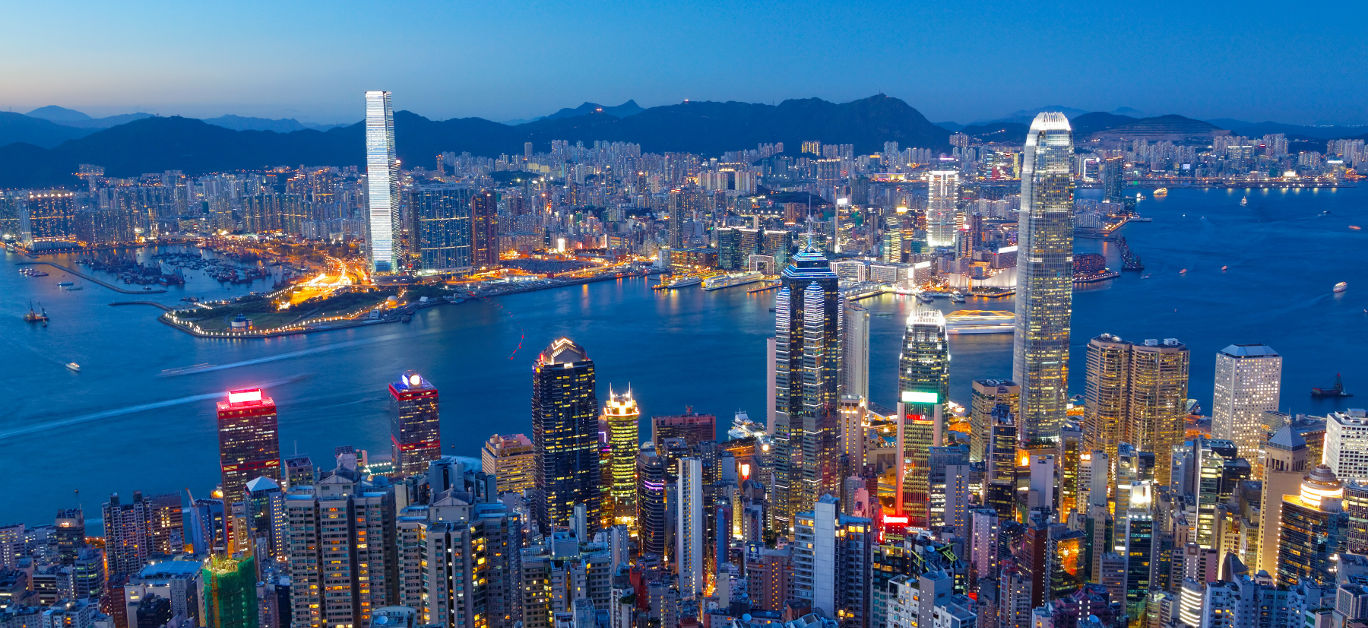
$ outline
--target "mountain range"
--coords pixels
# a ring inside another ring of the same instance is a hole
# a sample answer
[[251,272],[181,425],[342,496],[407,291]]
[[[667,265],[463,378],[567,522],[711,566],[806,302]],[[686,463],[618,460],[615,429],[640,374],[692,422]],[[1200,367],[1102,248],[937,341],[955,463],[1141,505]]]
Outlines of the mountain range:
[[[430,119],[405,110],[395,113],[396,147],[403,163],[427,165],[444,150],[480,155],[521,154],[525,141],[544,151],[552,139],[591,143],[596,140],[635,142],[648,152],[689,152],[709,155],[781,141],[792,154],[804,140],[853,144],[857,153],[881,152],[885,140],[946,151],[951,128],[982,139],[1020,142],[1027,132],[1030,111],[1015,112],[1001,120],[964,125],[935,125],[904,101],[881,94],[843,104],[814,98],[787,100],[777,105],[699,101],[645,108],[630,100],[614,107],[589,102],[526,122],[500,123],[480,118]],[[228,115],[206,120],[135,113],[97,119],[74,110],[49,105],[24,114],[0,111],[0,187],[28,187],[69,184],[79,163],[103,165],[110,176],[129,176],[172,169],[191,174],[261,168],[278,165],[363,165],[364,122],[332,126],[308,125],[293,119],[269,119]],[[1305,140],[1323,140],[1328,128],[1225,121],[1219,125],[1174,115],[1141,117],[1134,110],[1122,109],[1107,113],[1056,107],[1070,116],[1078,141],[1121,135],[1144,137],[1208,135],[1226,128],[1247,135],[1266,127]],[[1354,136],[1368,128],[1340,126],[1341,137]]]

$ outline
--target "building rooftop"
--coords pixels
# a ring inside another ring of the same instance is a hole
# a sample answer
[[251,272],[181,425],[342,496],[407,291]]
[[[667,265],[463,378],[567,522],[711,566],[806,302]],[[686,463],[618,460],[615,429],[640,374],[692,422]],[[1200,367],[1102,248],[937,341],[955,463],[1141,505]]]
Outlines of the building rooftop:
[[1272,348],[1267,345],[1261,344],[1233,344],[1222,349],[1220,353],[1234,357],[1276,357],[1280,355]]

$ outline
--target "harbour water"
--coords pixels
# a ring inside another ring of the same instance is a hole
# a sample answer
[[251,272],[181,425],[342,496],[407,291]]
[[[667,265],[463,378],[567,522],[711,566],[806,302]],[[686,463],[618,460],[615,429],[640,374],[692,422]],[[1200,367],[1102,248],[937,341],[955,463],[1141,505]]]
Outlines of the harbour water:
[[[652,291],[645,279],[631,279],[489,299],[424,310],[410,322],[264,340],[230,341],[197,339],[158,323],[154,307],[107,305],[139,298],[175,305],[182,296],[216,297],[261,286],[227,289],[197,276],[161,295],[123,296],[47,267],[49,277],[29,278],[16,273],[18,257],[8,253],[0,267],[0,475],[12,489],[0,505],[0,522],[49,522],[56,509],[81,503],[92,520],[109,493],[209,492],[218,479],[214,403],[227,389],[262,385],[279,406],[282,451],[309,453],[319,467],[330,467],[333,448],[348,444],[388,456],[387,384],[407,368],[419,371],[441,389],[443,447],[450,453],[474,456],[492,432],[529,432],[530,367],[538,352],[560,334],[581,342],[596,363],[600,395],[630,385],[646,416],[694,410],[716,414],[724,425],[739,408],[761,421],[765,416],[765,338],[773,332],[772,292],[749,296],[744,289]],[[1082,393],[1084,346],[1089,338],[1105,331],[1130,339],[1177,337],[1192,348],[1190,396],[1209,408],[1215,352],[1229,343],[1268,342],[1285,358],[1282,405],[1286,411],[1317,413],[1355,405],[1355,400],[1311,400],[1308,390],[1343,373],[1346,389],[1368,397],[1368,261],[1368,232],[1348,228],[1368,224],[1368,187],[1333,190],[1253,190],[1245,207],[1239,191],[1173,189],[1166,198],[1143,201],[1138,209],[1154,222],[1128,225],[1123,232],[1147,270],[1075,292],[1071,393]],[[871,310],[871,395],[877,403],[892,403],[903,321],[917,303],[910,297],[886,295],[862,302]],[[972,378],[1010,376],[1011,335],[952,337],[952,398],[964,402]],[[53,320],[46,328],[22,321],[31,300],[44,306]],[[939,308],[1008,309],[1012,302],[971,300],[962,306],[938,300]],[[1078,250],[1116,254],[1099,241],[1078,240]],[[85,289],[65,292],[55,284],[71,279]],[[1330,293],[1338,280],[1351,283],[1345,294]],[[66,362],[80,363],[80,373],[64,368]]]

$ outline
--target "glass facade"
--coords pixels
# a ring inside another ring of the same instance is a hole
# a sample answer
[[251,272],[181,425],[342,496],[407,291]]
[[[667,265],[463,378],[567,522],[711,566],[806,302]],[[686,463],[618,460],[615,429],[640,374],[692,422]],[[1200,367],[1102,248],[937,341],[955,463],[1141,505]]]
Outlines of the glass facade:
[[426,473],[429,462],[441,456],[439,412],[439,394],[437,388],[414,371],[402,373],[398,381],[390,384],[388,389],[391,397],[391,427],[392,457],[395,472],[403,476]]
[[1014,340],[1013,379],[1022,387],[1019,439],[1025,442],[1055,437],[1065,416],[1073,280],[1073,193],[1072,168],[1073,144],[1071,128],[1063,113],[1041,113],[1033,121],[1026,141],[1021,179],[1021,205],[1019,216],[1016,307],[1016,331]]
[[468,187],[453,185],[431,185],[415,188],[412,193],[410,206],[413,210],[418,269],[426,273],[469,273],[474,265],[472,250],[472,211],[473,191]]
[[949,367],[950,355],[944,315],[938,310],[926,308],[916,309],[908,318],[904,335],[902,351],[899,356],[898,389],[907,414],[933,418],[936,405],[943,407],[949,400]]
[[639,426],[640,410],[630,391],[620,395],[614,394],[610,389],[610,398],[604,409],[604,416],[608,434],[610,478],[609,495],[612,501],[612,516],[615,524],[628,524],[635,532],[636,506],[636,460],[640,446]]
[[952,170],[934,170],[926,174],[928,188],[927,227],[928,245],[932,247],[954,247],[956,243],[956,206],[959,190],[959,173]]
[[267,477],[276,482],[280,481],[280,458],[276,408],[273,399],[264,396],[260,389],[229,391],[227,400],[217,404],[217,415],[223,491],[225,504],[245,500],[247,483],[258,477]]
[[400,255],[396,243],[398,215],[396,204],[398,193],[398,175],[399,165],[395,149],[393,115],[390,91],[366,91],[365,96],[365,133],[367,176],[367,197],[369,224],[369,252],[373,271],[378,274],[394,272],[400,267]]

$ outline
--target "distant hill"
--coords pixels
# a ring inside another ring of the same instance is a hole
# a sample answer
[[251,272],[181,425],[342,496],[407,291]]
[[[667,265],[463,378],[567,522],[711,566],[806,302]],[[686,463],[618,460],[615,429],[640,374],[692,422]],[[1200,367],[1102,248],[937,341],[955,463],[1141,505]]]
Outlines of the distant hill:
[[143,118],[153,117],[153,114],[139,112],[135,113],[121,114],[100,118],[95,118],[79,111],[54,105],[50,105],[35,109],[27,113],[27,116],[40,119],[70,127],[88,129],[99,129],[108,128]]
[[[590,143],[596,140],[636,142],[650,152],[682,151],[714,155],[767,142],[783,142],[791,153],[805,140],[854,144],[857,152],[878,152],[886,140],[944,151],[950,132],[929,122],[922,114],[899,99],[878,95],[840,105],[818,99],[787,100],[776,106],[736,102],[690,102],[646,109],[623,118],[595,113],[508,125],[477,118],[457,118],[438,122],[404,110],[395,114],[396,146],[401,161],[413,165],[428,165],[443,151],[469,152],[476,155],[521,154],[524,141],[533,141],[538,150],[546,150],[551,139]],[[259,168],[277,165],[362,165],[364,125],[360,122],[323,131],[309,129],[280,132],[261,130],[234,130],[199,120],[173,116],[142,119],[68,140],[48,149],[30,142],[0,146],[0,188],[68,184],[78,163],[102,164],[110,176],[128,176],[177,168],[189,174]]]
[[587,115],[601,114],[617,118],[625,118],[640,113],[645,110],[633,100],[629,100],[620,105],[614,106],[604,106],[596,103],[586,102],[575,108],[563,108],[554,113],[544,117],[540,120],[569,118]]
[[211,118],[206,118],[202,120],[209,124],[233,130],[248,130],[271,131],[279,133],[285,133],[308,129],[309,127],[294,119],[274,119],[239,116],[230,114]]
[[95,129],[84,129],[62,125],[47,120],[13,112],[0,112],[0,146],[19,142],[31,144],[43,148],[50,148],[68,140],[89,134]]

